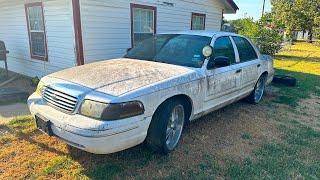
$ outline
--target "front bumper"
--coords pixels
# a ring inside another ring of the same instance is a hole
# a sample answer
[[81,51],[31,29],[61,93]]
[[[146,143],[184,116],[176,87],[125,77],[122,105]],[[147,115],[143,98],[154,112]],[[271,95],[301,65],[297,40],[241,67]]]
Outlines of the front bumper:
[[76,114],[67,114],[49,106],[38,94],[34,93],[28,98],[28,104],[31,114],[35,117],[36,115],[46,120],[51,122],[51,127],[53,134],[70,145],[88,152],[96,154],[107,154],[117,152],[137,145],[143,142],[146,138],[149,125],[151,121],[151,117],[140,117],[142,116],[117,121],[105,122],[104,126],[100,126],[102,122]]

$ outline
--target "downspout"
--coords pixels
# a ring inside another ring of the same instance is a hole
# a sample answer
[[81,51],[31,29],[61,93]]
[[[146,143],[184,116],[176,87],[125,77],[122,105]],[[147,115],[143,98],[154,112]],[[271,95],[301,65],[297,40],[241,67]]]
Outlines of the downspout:
[[77,66],[79,66],[84,65],[84,61],[83,44],[82,36],[81,19],[80,4],[79,0],[72,0],[73,16],[74,25],[75,43],[76,48],[75,50]]
[[224,9],[222,9],[222,13],[221,22],[221,26],[220,31],[224,30],[223,29],[224,21]]

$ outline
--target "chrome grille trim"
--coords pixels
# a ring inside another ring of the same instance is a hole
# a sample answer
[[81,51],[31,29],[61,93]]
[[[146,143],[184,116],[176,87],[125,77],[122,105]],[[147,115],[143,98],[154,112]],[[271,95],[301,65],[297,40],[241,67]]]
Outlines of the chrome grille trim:
[[47,103],[55,108],[57,108],[60,110],[70,113],[74,112],[75,109],[77,104],[78,100],[77,98],[67,94],[60,91],[58,91],[50,87],[45,87],[42,93],[42,96],[43,98]]
[[62,97],[66,99],[68,99],[74,102],[77,102],[77,98],[74,97],[58,91],[53,89],[49,87],[46,87],[45,92],[53,93]]

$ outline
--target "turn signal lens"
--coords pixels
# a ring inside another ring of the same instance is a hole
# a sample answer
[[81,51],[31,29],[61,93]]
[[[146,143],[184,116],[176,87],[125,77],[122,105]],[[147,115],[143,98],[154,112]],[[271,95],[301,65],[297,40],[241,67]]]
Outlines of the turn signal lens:
[[35,91],[37,94],[42,96],[43,92],[43,91],[45,87],[44,83],[42,81],[38,81],[40,82],[38,83],[36,91]]

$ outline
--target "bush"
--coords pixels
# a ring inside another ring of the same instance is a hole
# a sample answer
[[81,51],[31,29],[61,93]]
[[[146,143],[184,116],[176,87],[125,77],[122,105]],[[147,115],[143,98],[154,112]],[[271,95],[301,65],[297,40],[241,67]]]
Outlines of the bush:
[[281,49],[282,37],[277,31],[261,27],[254,40],[254,41],[259,48],[261,53],[263,54],[274,55]]
[[274,55],[281,49],[281,45],[283,38],[281,34],[276,30],[277,28],[272,27],[273,25],[269,21],[268,22],[267,17],[257,22],[256,22],[251,18],[245,18],[232,21],[230,21],[231,26],[232,26],[236,33],[240,34],[251,39],[259,48],[262,54]]

